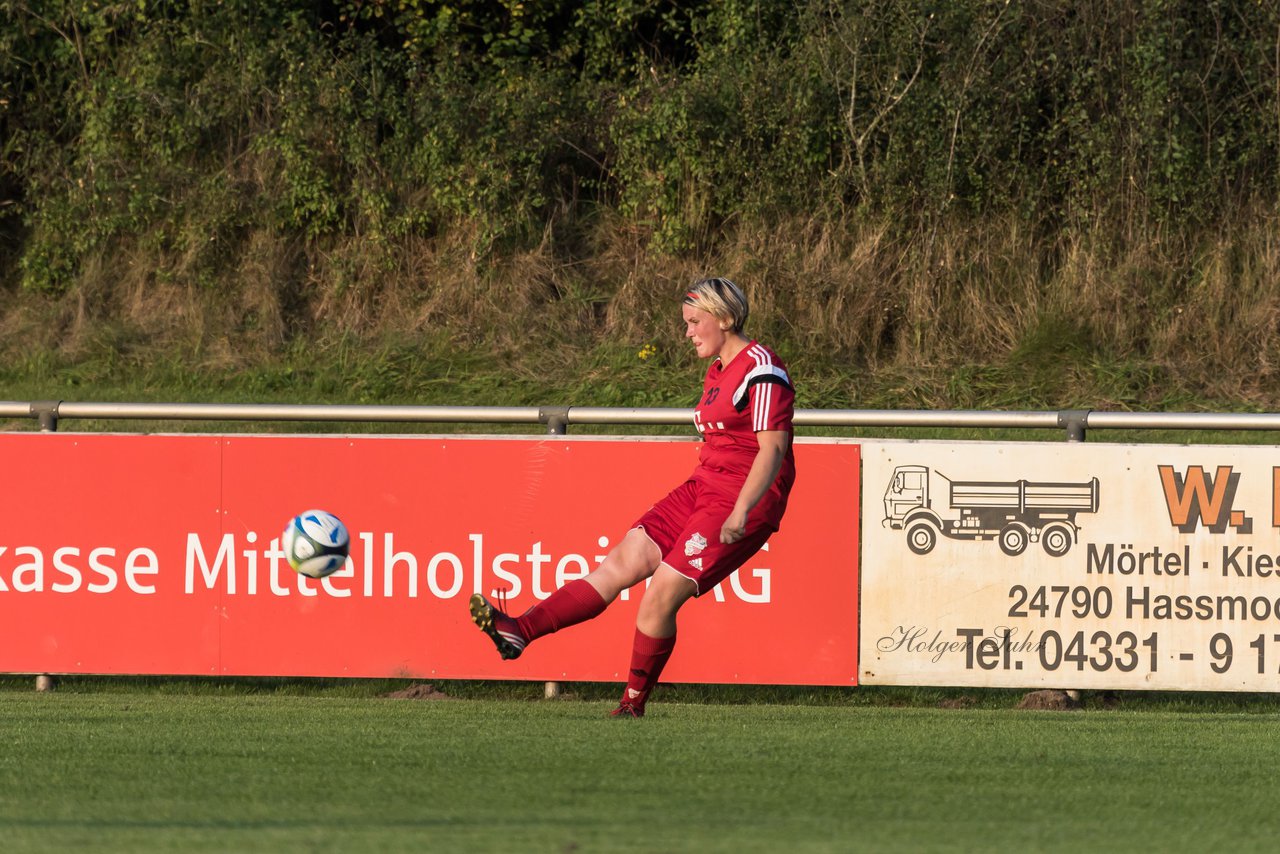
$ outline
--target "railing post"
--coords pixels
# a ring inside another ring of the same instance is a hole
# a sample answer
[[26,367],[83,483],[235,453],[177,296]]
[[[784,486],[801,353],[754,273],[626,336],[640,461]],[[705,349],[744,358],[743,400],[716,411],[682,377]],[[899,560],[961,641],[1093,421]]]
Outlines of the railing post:
[[[548,435],[563,435],[567,434],[569,419],[569,407],[544,407],[539,409],[539,419],[546,425]],[[561,695],[561,686],[559,682],[549,681],[544,684],[544,699],[558,699]]]
[[539,412],[539,419],[547,428],[547,433],[553,435],[566,435],[569,421],[569,407],[540,407]]
[[[32,416],[37,418],[41,432],[56,432],[58,424],[58,411],[61,401],[36,401],[31,404],[30,409]],[[40,692],[52,691],[56,686],[56,677],[50,674],[37,674],[35,682],[35,691]]]
[[[1058,413],[1058,426],[1065,428],[1067,436],[1066,441],[1070,443],[1084,442],[1086,437],[1088,416],[1091,410],[1065,410]],[[1069,689],[1064,692],[1077,706],[1081,699],[1081,691],[1077,689]]]
[[56,432],[58,427],[59,409],[61,401],[35,401],[30,404],[30,414],[38,420],[41,432]]
[[1092,410],[1064,410],[1058,412],[1058,427],[1066,429],[1068,442],[1081,442],[1085,441],[1089,415]]

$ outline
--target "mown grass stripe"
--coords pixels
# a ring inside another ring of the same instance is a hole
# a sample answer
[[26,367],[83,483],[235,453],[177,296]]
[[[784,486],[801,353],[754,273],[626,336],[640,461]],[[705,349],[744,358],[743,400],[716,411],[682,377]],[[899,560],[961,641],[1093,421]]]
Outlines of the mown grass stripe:
[[1068,714],[841,705],[660,703],[641,722],[608,719],[604,703],[482,699],[432,702],[317,695],[134,692],[45,694],[0,692],[6,747],[0,754],[0,843],[6,851],[39,851],[86,845],[94,850],[534,850],[750,851],[1079,849],[1150,850],[1258,849],[1271,846],[1278,823],[1270,810],[1273,770],[1280,757],[1280,714],[1088,711]]

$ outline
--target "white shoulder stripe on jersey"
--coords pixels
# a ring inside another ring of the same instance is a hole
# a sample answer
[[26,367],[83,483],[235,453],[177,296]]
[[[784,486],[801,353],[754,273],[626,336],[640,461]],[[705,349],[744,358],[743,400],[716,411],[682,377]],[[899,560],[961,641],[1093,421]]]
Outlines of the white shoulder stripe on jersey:
[[765,384],[757,391],[754,410],[753,431],[759,432],[767,429],[772,402],[773,390],[773,383]]
[[[756,366],[748,372],[743,381],[735,391],[732,400],[733,404],[737,410],[741,411],[745,408],[750,387],[758,383],[774,383],[790,388],[791,384],[787,372],[772,362],[770,354],[762,348],[756,346],[751,349],[750,354],[756,361]],[[767,421],[768,406],[771,401],[772,395],[760,395],[769,399],[766,404],[765,417]]]

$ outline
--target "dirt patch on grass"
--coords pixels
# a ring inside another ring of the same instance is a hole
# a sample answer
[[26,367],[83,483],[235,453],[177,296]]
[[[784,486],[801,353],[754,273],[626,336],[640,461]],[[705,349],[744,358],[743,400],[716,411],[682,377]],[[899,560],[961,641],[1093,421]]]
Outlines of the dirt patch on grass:
[[429,683],[413,683],[405,688],[382,695],[386,698],[395,699],[430,700],[448,700],[453,698],[437,689]]
[[966,709],[974,707],[977,703],[976,697],[965,695],[944,699],[937,706],[943,709]]
[[1081,708],[1080,702],[1065,691],[1059,690],[1042,690],[1029,693],[1023,697],[1017,708],[1021,710],[1042,710],[1063,711],[1076,710]]

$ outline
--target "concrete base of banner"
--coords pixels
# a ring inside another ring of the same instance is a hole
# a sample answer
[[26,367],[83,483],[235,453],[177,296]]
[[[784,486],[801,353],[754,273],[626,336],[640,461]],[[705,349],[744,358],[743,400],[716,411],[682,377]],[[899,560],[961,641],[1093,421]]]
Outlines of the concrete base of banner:
[[38,674],[36,678],[35,688],[37,692],[45,692],[55,690],[57,683],[56,677],[48,674]]
[[558,699],[561,695],[561,684],[558,682],[546,682],[544,686],[544,699]]

